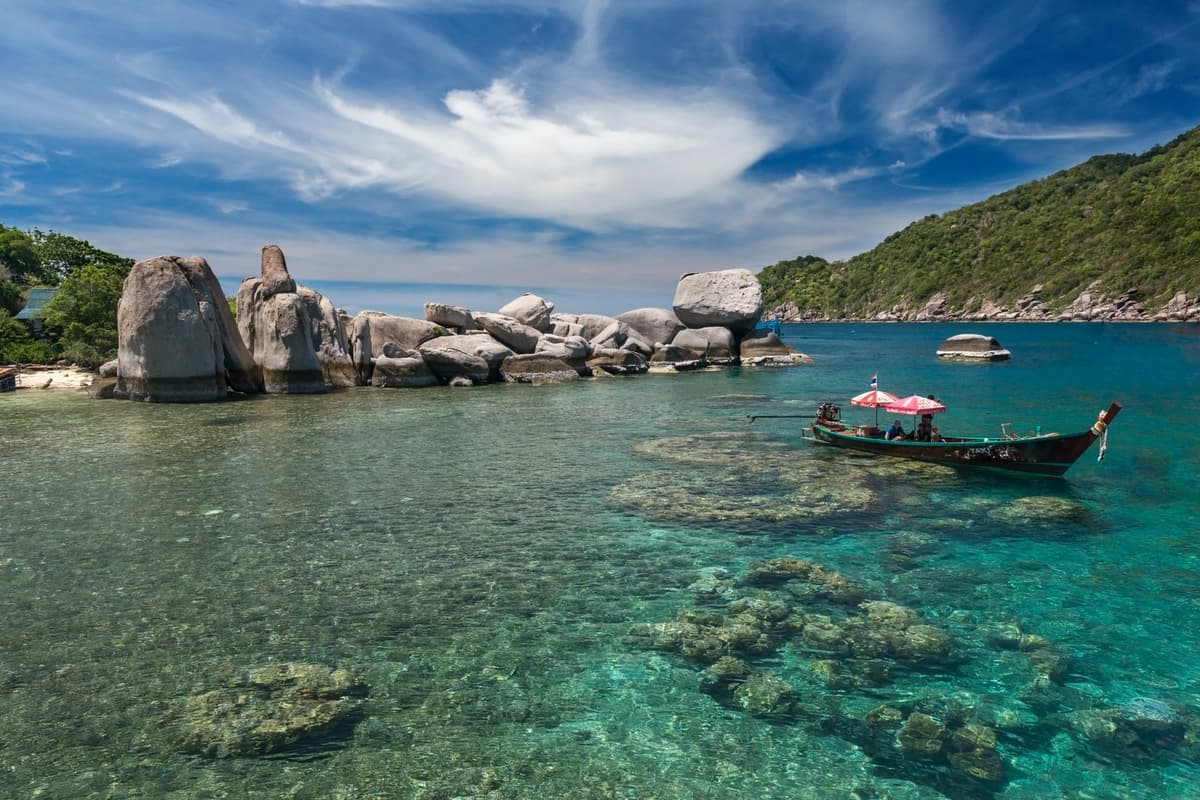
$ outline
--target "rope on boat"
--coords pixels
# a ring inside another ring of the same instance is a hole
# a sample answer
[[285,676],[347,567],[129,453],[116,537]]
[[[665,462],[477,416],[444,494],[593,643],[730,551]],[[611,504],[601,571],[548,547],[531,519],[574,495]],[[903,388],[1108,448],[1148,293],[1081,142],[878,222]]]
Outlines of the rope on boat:
[[1102,461],[1105,456],[1107,448],[1107,431],[1108,425],[1105,419],[1105,412],[1101,411],[1098,419],[1091,428],[1091,432],[1100,438],[1100,446],[1099,450],[1098,461]]

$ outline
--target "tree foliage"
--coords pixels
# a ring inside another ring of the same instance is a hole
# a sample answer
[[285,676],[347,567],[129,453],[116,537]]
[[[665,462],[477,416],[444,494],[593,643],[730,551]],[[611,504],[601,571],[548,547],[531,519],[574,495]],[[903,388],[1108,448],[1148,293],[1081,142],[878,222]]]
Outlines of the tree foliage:
[[50,343],[44,340],[33,340],[24,324],[12,318],[6,310],[0,309],[0,364],[29,363],[47,363],[55,359],[54,351]]
[[53,231],[45,232],[35,228],[28,236],[39,263],[44,279],[51,283],[56,284],[65,279],[75,270],[87,265],[104,265],[114,267],[123,267],[126,271],[134,264],[133,260],[95,248],[89,242]]
[[986,299],[1010,306],[1041,284],[1040,300],[1053,310],[1066,306],[1095,281],[1110,298],[1127,293],[1150,308],[1159,307],[1179,291],[1200,292],[1200,127],[1139,156],[1124,154],[1097,156],[1080,165],[942,215],[930,215],[893,234],[872,250],[842,262],[828,262],[813,255],[776,263],[758,274],[768,307],[791,301],[802,310],[832,317],[867,317],[897,308],[918,309],[938,292],[945,293],[950,310],[969,311]]
[[58,292],[46,306],[45,325],[61,330],[60,344],[63,357],[84,366],[95,367],[115,357],[118,343],[117,309],[128,267],[120,263],[93,263],[74,268],[59,287]]

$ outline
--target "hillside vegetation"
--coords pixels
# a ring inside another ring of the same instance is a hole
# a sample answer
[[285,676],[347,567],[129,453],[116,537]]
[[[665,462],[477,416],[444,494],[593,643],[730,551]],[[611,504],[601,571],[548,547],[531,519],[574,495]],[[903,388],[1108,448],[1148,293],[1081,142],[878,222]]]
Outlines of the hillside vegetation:
[[832,318],[867,318],[883,313],[919,309],[937,293],[945,293],[947,312],[972,312],[988,301],[1010,308],[1041,284],[1037,297],[1050,310],[1062,309],[1098,280],[1097,290],[1110,297],[1126,295],[1153,311],[1181,290],[1193,297],[1200,289],[1200,127],[1141,155],[1106,155],[943,215],[931,215],[890,236],[873,249],[845,261],[829,262],[813,255],[776,263],[758,273],[767,309],[793,302],[803,315]]

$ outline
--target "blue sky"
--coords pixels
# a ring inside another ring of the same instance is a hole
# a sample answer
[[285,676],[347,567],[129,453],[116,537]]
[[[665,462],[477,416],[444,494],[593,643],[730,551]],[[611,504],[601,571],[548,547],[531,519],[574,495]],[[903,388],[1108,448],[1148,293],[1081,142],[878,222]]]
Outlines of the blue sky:
[[230,285],[257,272],[260,246],[279,243],[297,280],[326,292],[337,305],[418,315],[424,299],[493,310],[523,290],[538,291],[565,311],[614,313],[640,306],[669,306],[680,273],[765,265],[808,253],[840,259],[868,249],[915,219],[961,206],[1106,152],[1141,152],[1200,123],[1200,2],[946,2],[798,0],[608,0],[324,0],[232,1],[0,0],[0,224],[58,230],[130,257],[203,254]]

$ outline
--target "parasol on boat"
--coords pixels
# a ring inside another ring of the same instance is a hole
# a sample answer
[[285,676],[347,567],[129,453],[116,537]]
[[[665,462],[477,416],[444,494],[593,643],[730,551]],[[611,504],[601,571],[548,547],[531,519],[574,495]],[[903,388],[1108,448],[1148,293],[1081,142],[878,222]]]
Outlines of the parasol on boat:
[[883,406],[890,412],[909,415],[920,415],[941,413],[947,410],[943,404],[931,398],[917,395],[912,395]]
[[855,406],[872,407],[876,408],[876,426],[878,426],[878,411],[879,407],[888,405],[895,402],[898,402],[898,398],[888,392],[876,389],[872,389],[868,391],[851,398],[850,403]]

